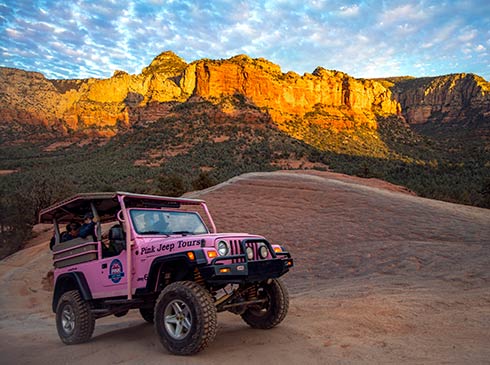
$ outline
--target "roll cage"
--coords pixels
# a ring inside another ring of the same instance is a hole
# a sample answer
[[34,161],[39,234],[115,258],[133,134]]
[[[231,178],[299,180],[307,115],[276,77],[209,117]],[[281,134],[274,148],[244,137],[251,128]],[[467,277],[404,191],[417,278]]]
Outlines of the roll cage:
[[[179,198],[121,192],[103,192],[99,193],[81,193],[66,199],[40,211],[39,216],[39,223],[52,223],[54,226],[56,242],[60,242],[60,237],[59,224],[68,223],[75,221],[82,221],[84,215],[88,212],[92,212],[94,217],[97,217],[99,222],[96,226],[96,240],[101,242],[102,232],[101,224],[107,222],[114,222],[116,219],[126,226],[125,232],[126,250],[126,267],[131,267],[132,259],[131,247],[133,243],[129,225],[130,219],[128,212],[128,208],[150,208],[157,209],[161,208],[174,209],[178,210],[186,206],[200,206],[205,212],[212,234],[217,232],[215,224],[204,200],[195,199]],[[131,277],[131,270],[128,270],[127,291],[128,300],[132,298]]]
[[204,210],[211,226],[212,232],[216,232],[216,227],[204,201],[197,199],[166,197],[152,195],[121,192],[106,192],[102,193],[81,193],[66,199],[55,204],[40,211],[39,216],[39,223],[51,223],[55,220],[59,223],[68,223],[73,220],[81,220],[86,212],[91,211],[99,217],[101,223],[114,221],[114,218],[122,208],[171,208],[178,209],[184,206],[201,206]]

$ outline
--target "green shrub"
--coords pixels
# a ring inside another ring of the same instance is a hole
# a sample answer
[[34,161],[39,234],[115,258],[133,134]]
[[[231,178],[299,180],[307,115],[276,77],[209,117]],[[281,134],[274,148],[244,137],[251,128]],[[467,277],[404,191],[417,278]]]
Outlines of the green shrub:
[[168,196],[173,197],[179,197],[184,194],[187,190],[185,186],[183,178],[180,175],[172,174],[170,175],[161,175],[158,179],[157,185],[160,195]]

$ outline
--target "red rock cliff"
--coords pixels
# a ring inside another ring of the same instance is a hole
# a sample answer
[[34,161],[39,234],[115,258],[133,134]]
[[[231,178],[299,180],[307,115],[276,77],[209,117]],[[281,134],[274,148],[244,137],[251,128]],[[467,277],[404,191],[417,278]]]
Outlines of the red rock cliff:
[[316,112],[314,122],[327,126],[335,124],[338,129],[348,125],[363,125],[373,129],[377,127],[375,114],[398,114],[402,113],[413,123],[424,123],[436,112],[443,112],[446,119],[457,117],[460,106],[470,104],[476,108],[488,108],[488,83],[468,75],[431,79],[419,87],[422,79],[406,80],[399,82],[355,79],[344,73],[317,68],[312,74],[299,75],[293,72],[283,73],[280,67],[264,59],[254,59],[241,55],[225,60],[200,60],[189,64],[171,52],[164,52],[138,75],[131,75],[122,71],[116,71],[112,77],[107,79],[65,80],[48,80],[42,74],[0,67],[0,110],[3,124],[10,122],[40,124],[65,130],[96,130],[109,135],[117,132],[118,123],[129,125],[139,120],[148,121],[157,120],[168,112],[167,102],[185,102],[191,98],[200,98],[218,103],[225,97],[239,94],[271,117],[278,124]]
[[344,73],[317,68],[314,73],[301,76],[292,72],[283,74],[278,66],[263,59],[251,59],[243,54],[224,61],[199,61],[190,66],[189,71],[196,74],[195,94],[205,98],[218,99],[223,96],[237,94],[242,94],[259,107],[267,109],[275,121],[279,123],[319,109],[327,110],[342,107],[350,109],[353,114],[366,114],[374,116],[374,113],[396,114],[400,112],[400,105],[391,99],[391,91],[378,82],[367,80],[357,80]]
[[402,106],[403,114],[408,122],[412,124],[422,124],[428,122],[458,122],[484,118],[490,119],[490,83],[478,76],[471,74],[455,74],[443,76],[426,78],[417,78],[391,79],[391,87],[395,98]]

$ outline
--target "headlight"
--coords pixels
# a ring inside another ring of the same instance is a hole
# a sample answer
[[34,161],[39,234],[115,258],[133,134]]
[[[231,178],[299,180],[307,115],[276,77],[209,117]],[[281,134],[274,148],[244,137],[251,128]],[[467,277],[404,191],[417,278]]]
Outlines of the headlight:
[[262,259],[266,259],[268,255],[269,252],[266,246],[265,245],[261,245],[259,249],[259,254]]
[[218,242],[218,252],[220,256],[224,256],[228,255],[229,251],[229,249],[228,244],[224,241],[222,240]]
[[254,256],[253,249],[252,247],[247,247],[246,250],[246,252],[248,260],[252,260]]

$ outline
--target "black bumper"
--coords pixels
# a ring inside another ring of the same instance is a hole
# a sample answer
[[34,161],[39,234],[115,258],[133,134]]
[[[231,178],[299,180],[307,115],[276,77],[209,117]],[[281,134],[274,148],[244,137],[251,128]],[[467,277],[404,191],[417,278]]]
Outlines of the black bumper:
[[271,278],[277,278],[288,272],[294,265],[293,260],[288,253],[284,253],[283,257],[278,257],[270,259],[253,261],[248,261],[236,263],[226,263],[222,262],[230,259],[224,257],[215,261],[210,265],[198,267],[201,275],[205,281],[211,284],[242,283],[259,282]]

